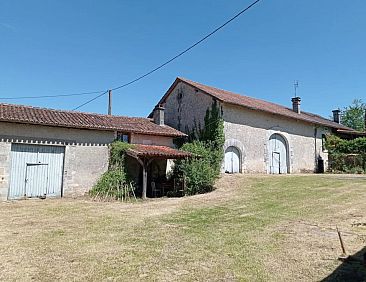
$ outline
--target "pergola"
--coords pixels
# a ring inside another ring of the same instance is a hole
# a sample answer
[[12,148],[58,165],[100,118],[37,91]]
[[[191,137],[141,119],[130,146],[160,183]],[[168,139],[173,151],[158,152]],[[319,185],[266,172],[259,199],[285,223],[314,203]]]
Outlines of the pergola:
[[172,148],[165,146],[150,145],[134,144],[133,147],[127,150],[126,154],[136,159],[142,167],[143,171],[142,199],[146,199],[147,190],[147,186],[148,174],[147,176],[149,166],[153,160],[158,160],[158,159],[162,160],[175,159],[182,159],[187,158],[192,156],[192,154]]

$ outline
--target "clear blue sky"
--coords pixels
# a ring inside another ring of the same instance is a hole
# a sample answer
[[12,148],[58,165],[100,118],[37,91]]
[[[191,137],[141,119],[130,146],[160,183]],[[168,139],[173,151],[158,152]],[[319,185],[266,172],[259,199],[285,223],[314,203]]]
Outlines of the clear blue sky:
[[[366,99],[366,0],[343,1],[339,0],[262,0],[259,4],[201,45],[158,72],[135,84],[114,93],[113,114],[133,116],[146,116],[178,75],[199,82],[288,106],[293,95],[293,80],[299,80],[298,94],[302,99],[302,109],[328,117],[334,108],[349,105],[354,98]],[[76,0],[22,0],[2,0],[0,4],[0,97],[64,94],[107,89],[129,81],[162,63],[197,40],[249,4],[252,1],[222,0],[179,1],[169,0],[145,1],[110,0],[106,1]],[[61,109],[71,109],[92,97],[82,96],[69,98],[36,100],[0,101]],[[105,96],[82,108],[83,111],[105,113],[107,100]]]

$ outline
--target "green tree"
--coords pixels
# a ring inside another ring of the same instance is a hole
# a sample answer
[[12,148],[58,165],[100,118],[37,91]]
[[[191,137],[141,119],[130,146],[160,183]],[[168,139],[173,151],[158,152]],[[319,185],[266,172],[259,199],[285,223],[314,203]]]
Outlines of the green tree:
[[350,106],[344,108],[343,113],[342,120],[342,124],[358,131],[365,131],[365,120],[366,104],[361,101],[363,100],[359,99],[355,99]]

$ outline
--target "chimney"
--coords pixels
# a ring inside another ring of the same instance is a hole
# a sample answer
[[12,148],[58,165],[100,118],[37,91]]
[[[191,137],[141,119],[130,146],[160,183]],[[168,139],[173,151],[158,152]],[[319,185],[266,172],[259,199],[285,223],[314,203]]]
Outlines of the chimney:
[[164,112],[165,108],[161,105],[156,105],[153,112],[153,117],[154,123],[155,123],[161,126],[165,125],[164,122]]
[[301,98],[299,97],[295,97],[291,99],[293,108],[293,111],[299,114],[300,114],[300,106]]
[[340,116],[340,111],[341,113],[340,109],[337,109],[332,111],[333,115],[333,121],[339,124],[340,124],[341,121]]

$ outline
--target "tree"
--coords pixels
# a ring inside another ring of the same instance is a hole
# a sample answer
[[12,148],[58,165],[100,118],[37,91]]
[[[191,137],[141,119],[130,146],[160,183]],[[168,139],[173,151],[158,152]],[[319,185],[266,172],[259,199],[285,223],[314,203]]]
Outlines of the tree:
[[350,127],[358,131],[365,131],[365,122],[366,106],[365,102],[364,104],[361,99],[355,99],[350,106],[344,108],[342,118],[342,124],[346,126]]

